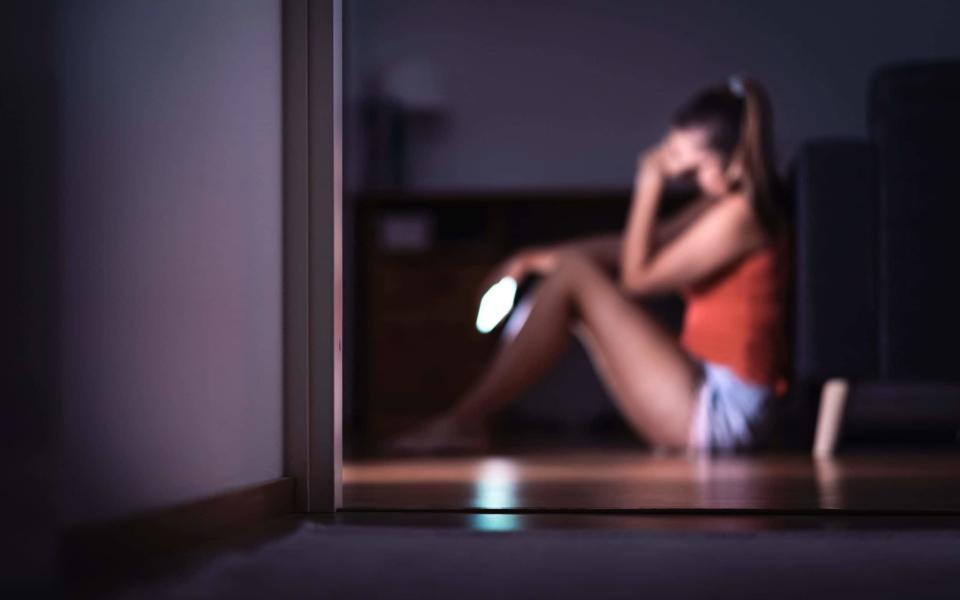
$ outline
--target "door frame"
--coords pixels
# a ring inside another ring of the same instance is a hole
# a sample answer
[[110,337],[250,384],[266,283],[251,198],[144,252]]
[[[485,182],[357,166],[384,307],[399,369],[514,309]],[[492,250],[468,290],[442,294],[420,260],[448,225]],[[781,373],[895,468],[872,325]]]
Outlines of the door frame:
[[334,512],[341,506],[342,414],[342,50],[343,13],[342,0],[281,0],[282,41],[283,229],[283,348],[284,472],[296,481],[295,504],[299,512]]

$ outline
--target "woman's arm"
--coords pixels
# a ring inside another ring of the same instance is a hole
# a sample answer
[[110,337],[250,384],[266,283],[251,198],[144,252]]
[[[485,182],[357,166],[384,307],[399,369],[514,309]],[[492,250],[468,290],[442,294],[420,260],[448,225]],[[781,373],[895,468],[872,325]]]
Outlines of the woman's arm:
[[701,196],[693,200],[676,214],[665,220],[654,224],[653,252],[657,251],[676,238],[708,209],[715,204],[716,200],[705,196]]
[[549,273],[554,269],[559,258],[566,253],[579,253],[587,256],[605,268],[615,269],[619,264],[622,235],[618,232],[596,234],[549,246],[529,249],[522,252],[529,270],[540,273]]
[[[520,252],[513,260],[522,263],[523,272],[549,273],[554,269],[560,256],[568,252],[579,253],[590,258],[603,268],[615,272],[620,269],[623,252],[623,243],[624,235],[621,231],[595,234],[548,246],[528,248]],[[654,249],[659,248],[675,238],[713,203],[708,199],[703,197],[693,201],[678,213],[666,220],[654,224],[653,243]]]
[[655,250],[654,243],[655,239],[654,226],[659,203],[664,187],[664,177],[659,146],[641,156],[635,178],[633,198],[625,229],[621,252],[621,264],[620,277],[622,286],[629,289],[636,276],[647,268],[647,264]]
[[658,243],[657,237],[667,237],[656,232],[654,222],[663,186],[664,174],[659,149],[655,148],[642,157],[635,182],[634,197],[623,240],[620,278],[622,287],[629,292],[641,295],[651,295],[678,291],[682,288],[705,278],[755,249],[766,241],[766,237],[755,217],[748,199],[741,194],[718,201],[699,200],[677,218],[675,225],[662,233],[671,237]]
[[601,233],[553,245],[526,248],[510,256],[496,267],[483,281],[480,289],[484,291],[491,285],[503,277],[511,277],[518,281],[531,273],[548,274],[554,270],[564,254],[572,252],[585,254],[604,268],[614,273],[619,265],[620,249],[622,237],[620,233]]
[[[766,240],[766,236],[757,222],[748,199],[742,195],[736,195],[718,201],[708,208],[685,229],[661,248],[646,252],[639,258],[627,255],[627,245],[625,241],[624,269],[621,274],[621,285],[628,292],[639,295],[653,295],[678,291],[683,288],[706,278],[760,247]],[[641,244],[634,242],[634,248],[643,248]]]
[[[482,287],[483,291],[502,276],[511,276],[518,280],[523,278],[528,273],[546,274],[552,272],[562,255],[569,252],[585,255],[610,272],[615,273],[621,269],[622,265],[624,234],[620,231],[594,234],[551,245],[526,248],[509,257],[495,269],[492,275],[486,279]],[[713,203],[709,199],[702,197],[693,201],[675,215],[663,221],[654,223],[653,242],[654,249],[658,249],[675,238]]]

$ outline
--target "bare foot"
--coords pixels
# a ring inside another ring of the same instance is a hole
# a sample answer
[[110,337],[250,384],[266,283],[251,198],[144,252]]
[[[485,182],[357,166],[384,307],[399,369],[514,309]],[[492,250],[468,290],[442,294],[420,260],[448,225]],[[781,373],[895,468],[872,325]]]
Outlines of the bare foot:
[[420,426],[396,436],[385,444],[385,449],[389,454],[408,455],[469,454],[483,453],[489,450],[491,441],[489,431],[484,427],[464,427],[448,416],[439,416]]

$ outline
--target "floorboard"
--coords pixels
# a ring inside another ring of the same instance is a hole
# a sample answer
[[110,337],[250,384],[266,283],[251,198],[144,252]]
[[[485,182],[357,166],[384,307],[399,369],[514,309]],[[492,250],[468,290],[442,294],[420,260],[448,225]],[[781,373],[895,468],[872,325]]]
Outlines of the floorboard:
[[408,511],[470,510],[475,511],[619,512],[626,511],[731,511],[801,513],[827,510],[887,513],[960,513],[960,452],[873,452],[840,456],[832,460],[816,461],[805,455],[769,455],[726,457],[661,456],[638,450],[579,450],[479,457],[417,458],[384,458],[347,461],[343,469],[345,511],[403,510]]

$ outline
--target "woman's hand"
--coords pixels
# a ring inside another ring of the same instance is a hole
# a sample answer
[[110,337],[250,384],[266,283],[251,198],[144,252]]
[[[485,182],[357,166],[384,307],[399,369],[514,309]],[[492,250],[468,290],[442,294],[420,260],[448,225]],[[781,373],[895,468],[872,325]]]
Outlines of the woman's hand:
[[491,286],[505,277],[511,277],[519,284],[530,272],[534,270],[532,262],[533,250],[523,250],[512,255],[497,265],[483,281],[480,287],[478,298],[482,296]]
[[494,271],[491,276],[491,284],[505,277],[511,277],[519,282],[522,279],[532,270],[530,257],[531,251],[525,250],[514,254],[502,262]]
[[644,269],[654,250],[656,215],[666,176],[663,145],[659,144],[639,156],[634,185],[633,198],[624,233],[620,263],[620,283],[625,288],[630,288],[634,280]]
[[663,149],[661,145],[658,145],[641,154],[638,160],[635,178],[635,184],[639,187],[640,191],[650,191],[659,194],[667,175]]

